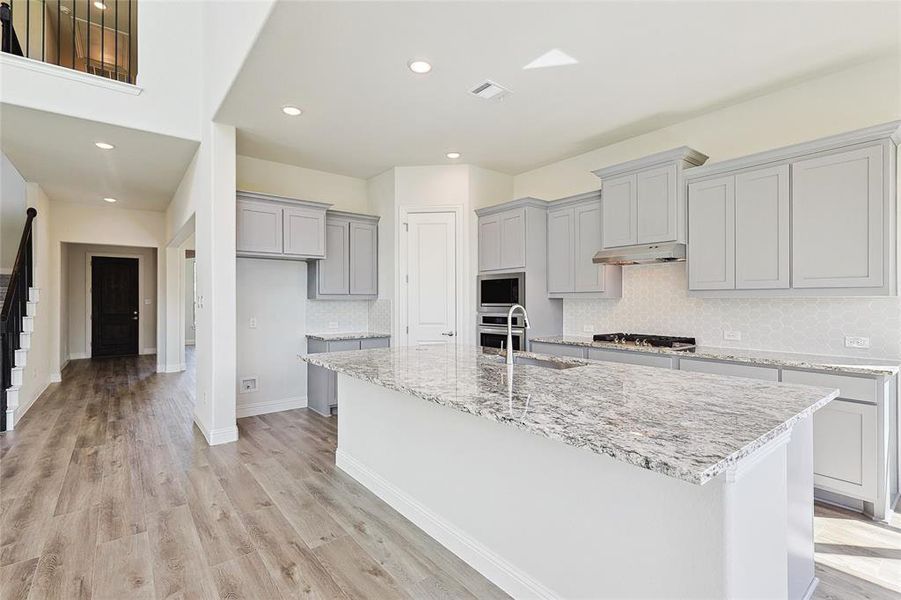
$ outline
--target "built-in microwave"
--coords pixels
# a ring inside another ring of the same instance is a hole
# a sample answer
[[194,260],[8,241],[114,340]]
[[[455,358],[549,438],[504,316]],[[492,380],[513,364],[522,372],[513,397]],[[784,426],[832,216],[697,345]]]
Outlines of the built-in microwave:
[[495,312],[508,309],[515,304],[524,304],[525,294],[525,272],[481,275],[477,279],[478,301],[478,310],[482,312]]

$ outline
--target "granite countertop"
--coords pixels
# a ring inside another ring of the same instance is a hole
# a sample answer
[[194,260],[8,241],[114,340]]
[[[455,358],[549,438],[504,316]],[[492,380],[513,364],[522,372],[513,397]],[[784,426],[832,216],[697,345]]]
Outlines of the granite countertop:
[[559,370],[524,364],[512,366],[512,377],[496,350],[449,344],[302,355],[303,361],[454,409],[513,426],[695,484],[704,484],[791,428],[796,421],[805,418],[837,396],[839,390],[605,362],[563,358],[523,353],[517,355],[579,365],[573,368]]
[[769,366],[820,370],[880,376],[881,375],[892,376],[901,372],[901,359],[896,360],[849,357],[828,356],[707,346],[698,346],[691,351],[668,348],[625,346],[609,342],[595,342],[590,336],[568,335],[534,337],[529,341],[573,345],[605,349],[671,355],[689,358],[703,358]]
[[388,338],[392,337],[389,333],[368,332],[346,332],[342,333],[312,333],[306,334],[306,338],[323,341],[335,341],[350,340],[365,339]]

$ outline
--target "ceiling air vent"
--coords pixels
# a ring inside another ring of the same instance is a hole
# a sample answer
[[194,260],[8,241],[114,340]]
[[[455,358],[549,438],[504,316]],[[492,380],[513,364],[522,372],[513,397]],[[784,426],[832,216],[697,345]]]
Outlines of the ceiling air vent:
[[478,97],[489,100],[498,100],[510,94],[510,91],[502,86],[490,80],[486,80],[470,90],[470,93]]

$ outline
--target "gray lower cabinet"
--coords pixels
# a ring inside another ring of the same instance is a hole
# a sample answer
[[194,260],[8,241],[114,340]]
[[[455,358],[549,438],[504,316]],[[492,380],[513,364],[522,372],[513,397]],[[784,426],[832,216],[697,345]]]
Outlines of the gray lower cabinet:
[[679,370],[720,375],[757,379],[775,382],[779,382],[779,369],[775,368],[741,364],[720,362],[716,361],[685,358],[679,357]]
[[257,258],[276,258],[288,260],[299,260],[320,259],[326,256],[325,237],[326,212],[330,204],[300,200],[253,192],[239,191],[236,198],[236,251],[238,256]]
[[[307,386],[308,408],[325,416],[331,416],[337,404],[337,374],[333,371],[308,363],[307,376]],[[376,348],[386,348],[390,346],[390,338],[384,337],[382,338],[370,338],[326,341],[312,339],[308,340],[308,353],[334,352],[371,349]]]
[[587,358],[587,348],[582,346],[541,342],[530,342],[530,348],[531,352],[555,356],[559,356],[581,358]]
[[324,259],[311,264],[308,270],[308,299],[370,299],[378,296],[378,234],[377,230],[379,217],[330,210],[326,218],[325,235],[326,255]]
[[673,364],[673,359],[667,356],[612,350],[606,350],[595,348],[588,348],[588,359],[645,366],[665,368],[672,368]]

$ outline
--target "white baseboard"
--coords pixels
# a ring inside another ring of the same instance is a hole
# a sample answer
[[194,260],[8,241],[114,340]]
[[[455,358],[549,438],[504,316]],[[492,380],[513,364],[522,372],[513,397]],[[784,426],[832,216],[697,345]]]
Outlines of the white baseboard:
[[[50,375],[47,382],[40,391],[36,394],[25,404],[20,404],[7,413],[7,425],[10,430],[21,420],[29,409],[33,406],[35,402],[47,389],[52,381],[52,375]],[[13,415],[9,415],[11,411]]]
[[237,441],[238,437],[238,433],[237,426],[215,429],[209,432],[197,418],[194,414],[193,421],[204,437],[208,445],[213,446]]
[[61,372],[57,372],[53,373],[50,373],[49,378],[51,383],[58,383],[62,382],[62,377]]
[[804,594],[801,600],[811,600],[816,589],[820,581],[817,577],[814,577],[811,582]]
[[370,470],[358,460],[342,452],[339,447],[336,453],[336,465],[438,542],[514,598],[538,598],[550,600],[561,597],[440,516],[435,514],[389,482]]
[[185,345],[188,346],[194,346],[195,344],[195,340],[193,339],[186,339],[185,341]]
[[172,365],[157,364],[156,373],[175,373],[184,371],[186,369],[186,365],[183,363],[178,364],[170,364]]
[[294,397],[277,400],[263,401],[248,403],[242,403],[239,398],[236,409],[236,416],[240,418],[307,407],[307,396]]
[[158,350],[154,347],[155,348],[146,348],[142,350],[141,350],[140,354],[143,355],[149,355],[156,354]]
[[70,353],[69,356],[69,360],[76,360],[92,358],[91,357],[89,353]]
[[0,268],[0,275],[11,275],[12,273],[12,269],[10,268]]

